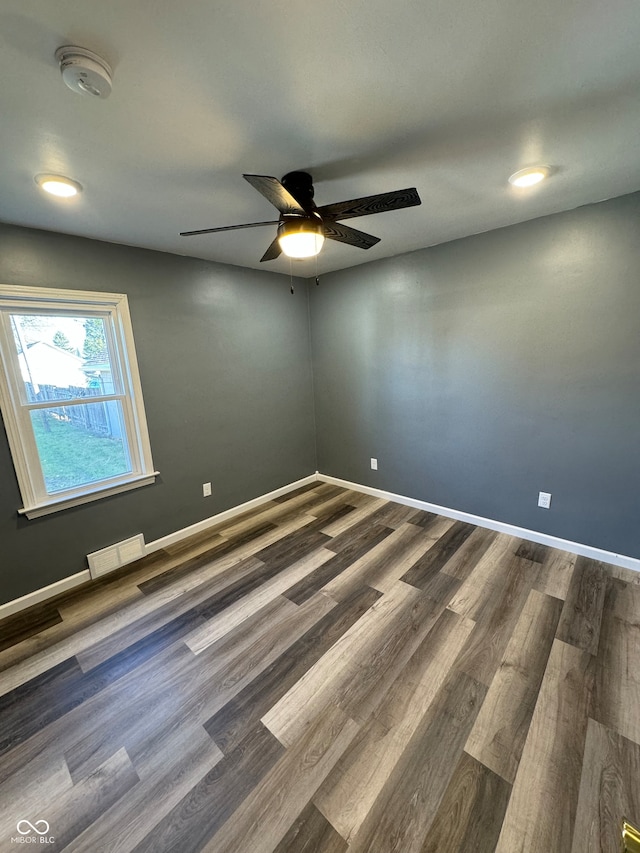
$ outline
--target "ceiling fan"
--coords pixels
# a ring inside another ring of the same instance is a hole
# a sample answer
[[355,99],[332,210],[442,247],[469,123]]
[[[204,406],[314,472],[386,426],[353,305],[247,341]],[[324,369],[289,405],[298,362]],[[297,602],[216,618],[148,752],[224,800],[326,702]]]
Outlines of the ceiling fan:
[[242,176],[281,212],[278,220],[181,232],[181,236],[190,236],[277,224],[277,235],[261,258],[261,262],[276,259],[283,252],[290,257],[297,258],[313,257],[319,253],[325,238],[333,240],[363,249],[368,249],[379,242],[379,238],[342,224],[340,220],[396,210],[422,204],[415,187],[330,204],[317,207],[314,202],[314,189],[311,175],[303,170],[287,173],[280,181],[274,177],[248,174]]

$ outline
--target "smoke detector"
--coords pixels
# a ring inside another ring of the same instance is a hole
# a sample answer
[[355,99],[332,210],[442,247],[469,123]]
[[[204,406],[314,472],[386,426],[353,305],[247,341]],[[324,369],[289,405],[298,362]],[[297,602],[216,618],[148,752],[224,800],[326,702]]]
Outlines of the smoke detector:
[[55,56],[59,63],[63,80],[67,86],[75,92],[101,98],[107,98],[112,91],[112,71],[107,62],[95,53],[85,48],[72,46],[62,46],[56,50]]

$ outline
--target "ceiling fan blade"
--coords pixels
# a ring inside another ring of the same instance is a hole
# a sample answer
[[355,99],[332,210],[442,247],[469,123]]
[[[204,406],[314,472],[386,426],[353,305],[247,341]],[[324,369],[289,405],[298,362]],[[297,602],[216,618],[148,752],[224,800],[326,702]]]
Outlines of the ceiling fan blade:
[[318,207],[318,211],[324,219],[339,220],[390,211],[422,204],[416,188],[409,188],[336,203]]
[[302,206],[286,188],[275,177],[243,174],[243,177],[272,204],[283,214],[291,214],[306,215],[306,211]]
[[323,224],[324,237],[364,249],[368,249],[380,241],[381,239],[366,233],[338,223],[325,221]]
[[260,260],[262,262],[263,262],[275,259],[281,254],[281,250],[279,242],[277,236],[270,245]]
[[274,221],[261,222],[237,225],[212,228],[184,232],[180,232],[180,236],[189,236],[212,233],[234,230],[257,227],[261,226],[278,224],[278,220]]

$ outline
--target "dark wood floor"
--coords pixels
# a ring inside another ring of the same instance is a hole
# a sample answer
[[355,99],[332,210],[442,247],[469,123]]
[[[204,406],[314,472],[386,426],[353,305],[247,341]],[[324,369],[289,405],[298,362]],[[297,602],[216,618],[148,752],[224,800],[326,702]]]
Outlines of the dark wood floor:
[[187,853],[618,853],[623,817],[640,822],[640,574],[325,484],[313,485],[151,556],[115,575],[0,623],[0,851],[14,849],[49,823],[49,851]]

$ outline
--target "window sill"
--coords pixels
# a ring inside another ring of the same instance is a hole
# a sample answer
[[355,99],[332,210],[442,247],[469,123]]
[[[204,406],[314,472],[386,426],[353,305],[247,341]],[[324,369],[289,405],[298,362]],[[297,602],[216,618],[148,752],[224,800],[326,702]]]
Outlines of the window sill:
[[33,519],[87,503],[137,488],[153,484],[159,474],[158,470],[149,474],[145,474],[118,484],[102,488],[98,487],[93,491],[67,498],[57,500],[52,499],[42,503],[19,509],[18,513],[25,516],[29,519]]

